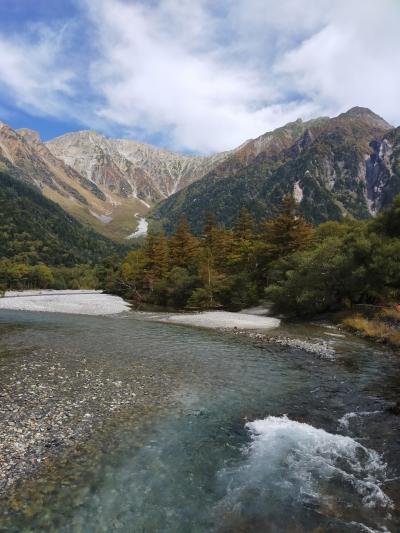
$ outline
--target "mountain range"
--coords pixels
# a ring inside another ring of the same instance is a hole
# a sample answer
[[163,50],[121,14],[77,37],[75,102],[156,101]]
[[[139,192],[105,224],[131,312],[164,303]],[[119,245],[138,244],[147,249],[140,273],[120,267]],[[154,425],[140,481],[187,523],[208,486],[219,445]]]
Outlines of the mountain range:
[[337,220],[345,217],[368,218],[389,205],[394,196],[400,192],[400,128],[395,128],[368,109],[356,107],[334,118],[323,117],[305,122],[298,120],[246,142],[234,150],[208,156],[183,155],[130,140],[108,138],[91,130],[69,133],[43,143],[38,133],[28,129],[15,130],[0,122],[0,168],[15,178],[29,183],[75,218],[106,236],[122,242],[136,229],[139,219],[145,215],[154,227],[162,226],[169,232],[173,231],[181,216],[185,214],[194,232],[200,232],[206,212],[212,212],[220,223],[230,226],[242,207],[246,207],[259,220],[271,216],[285,194],[293,194],[303,215],[311,222],[318,223],[331,219]]
[[284,196],[289,193],[294,196],[301,212],[308,221],[316,224],[329,220],[339,220],[346,217],[365,218],[373,216],[383,208],[389,206],[394,196],[400,192],[400,128],[394,128],[370,110],[362,108],[354,108],[334,118],[321,118],[305,122],[299,120],[248,142],[232,153],[206,176],[158,204],[150,215],[169,232],[175,228],[183,213],[187,218],[193,231],[200,232],[206,211],[212,212],[218,222],[230,227],[241,208],[245,207],[259,220],[272,216]]
[[41,141],[38,133],[28,129],[13,130],[10,126],[0,122],[0,169],[39,188],[45,196],[59,204],[63,209],[83,223],[91,226],[103,235],[122,241],[135,230],[139,217],[146,213],[151,206],[205,175],[228,156],[229,152],[208,156],[191,156],[178,154],[133,141],[109,139],[93,131],[69,133],[45,143]]

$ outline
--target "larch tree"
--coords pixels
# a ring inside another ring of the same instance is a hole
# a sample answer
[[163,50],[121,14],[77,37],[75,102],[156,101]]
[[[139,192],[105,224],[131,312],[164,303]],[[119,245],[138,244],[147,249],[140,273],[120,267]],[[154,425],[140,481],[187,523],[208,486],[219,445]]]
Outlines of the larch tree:
[[176,231],[169,240],[169,244],[171,264],[172,267],[177,267],[190,268],[193,264],[198,253],[199,245],[197,238],[192,235],[189,228],[188,222],[186,217],[182,217],[176,230]]

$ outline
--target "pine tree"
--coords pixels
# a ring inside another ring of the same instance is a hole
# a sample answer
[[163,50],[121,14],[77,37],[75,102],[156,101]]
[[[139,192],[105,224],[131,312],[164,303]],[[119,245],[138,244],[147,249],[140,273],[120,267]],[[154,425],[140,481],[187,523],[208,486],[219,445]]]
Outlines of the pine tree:
[[269,256],[271,260],[277,259],[283,257],[303,248],[312,240],[314,233],[314,229],[298,212],[297,204],[292,196],[288,195],[283,198],[279,214],[274,218],[266,222],[262,225],[262,238],[264,250]]
[[145,275],[146,282],[151,291],[155,284],[165,278],[169,270],[169,253],[168,242],[163,232],[157,234],[151,233],[147,236],[145,247],[146,262]]
[[242,208],[237,219],[236,220],[234,226],[234,234],[236,239],[245,240],[249,241],[254,239],[256,226],[254,217],[251,214],[246,208]]
[[128,254],[121,266],[117,282],[117,287],[130,298],[138,303],[142,302],[145,286],[144,288],[145,272],[147,261],[146,255],[143,249],[139,250],[134,250]]
[[205,245],[211,247],[212,245],[213,231],[217,226],[215,215],[209,211],[207,211],[204,218],[202,237],[203,242],[204,241]]
[[267,221],[262,224],[256,251],[257,260],[256,279],[259,289],[268,285],[269,281],[269,275],[272,263],[277,260],[286,257],[295,252],[304,248],[312,241],[314,234],[314,230],[311,225],[307,223],[303,217],[299,215],[297,205],[294,199],[290,196],[284,196],[280,209],[276,217]]
[[177,267],[189,268],[194,265],[199,246],[198,240],[194,237],[190,231],[187,219],[186,217],[182,217],[176,230],[176,231],[169,240],[171,267]]
[[247,209],[243,208],[240,212],[238,217],[234,224],[233,237],[233,244],[232,249],[227,259],[228,264],[232,266],[234,271],[241,272],[247,271],[252,274],[256,267],[256,257],[255,253],[256,235],[256,224],[254,218]]

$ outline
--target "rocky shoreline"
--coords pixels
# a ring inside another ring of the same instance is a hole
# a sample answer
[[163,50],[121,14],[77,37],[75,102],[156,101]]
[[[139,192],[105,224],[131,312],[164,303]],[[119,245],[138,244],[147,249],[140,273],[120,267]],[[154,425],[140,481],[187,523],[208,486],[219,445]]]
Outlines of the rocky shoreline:
[[[89,438],[104,422],[109,421],[123,411],[133,413],[149,403],[149,395],[155,380],[154,376],[149,376],[138,367],[121,367],[116,370],[103,359],[101,363],[92,357],[87,359],[81,354],[68,349],[64,351],[37,349],[18,352],[10,357],[4,349],[0,354],[1,387],[0,392],[0,415],[2,422],[0,428],[0,498],[10,494],[18,481],[32,478],[48,460],[78,446]],[[335,359],[335,352],[326,341],[317,341],[263,333],[231,325],[227,328],[216,328],[234,335],[245,336],[260,344],[276,344],[300,349],[326,359]]]
[[143,392],[143,384],[122,375],[116,379],[109,374],[105,368],[97,367],[78,357],[72,358],[67,365],[61,363],[57,352],[50,353],[33,352],[14,358],[1,357],[0,364],[2,379],[2,387],[0,393],[0,415],[2,422],[0,428],[0,495],[3,496],[11,490],[18,480],[28,478],[35,473],[46,459],[82,442],[105,420],[122,409],[133,408],[139,394]]
[[322,359],[335,360],[336,352],[330,345],[328,341],[321,340],[303,339],[293,337],[277,335],[268,335],[256,332],[253,332],[241,329],[234,329],[233,332],[236,335],[240,335],[245,336],[254,340],[261,344],[275,344],[298,349],[316,355]]

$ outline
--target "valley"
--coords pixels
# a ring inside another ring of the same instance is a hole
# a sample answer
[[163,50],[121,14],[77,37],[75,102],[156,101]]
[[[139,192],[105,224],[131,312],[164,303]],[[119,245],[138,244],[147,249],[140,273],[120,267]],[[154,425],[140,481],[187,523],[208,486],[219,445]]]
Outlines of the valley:
[[272,131],[229,151],[207,156],[183,155],[129,140],[111,139],[93,131],[70,133],[46,142],[41,142],[38,133],[28,129],[14,130],[5,124],[0,125],[0,165],[14,176],[37,186],[45,196],[54,201],[79,221],[90,226],[106,237],[122,242],[135,231],[140,217],[147,215],[151,227],[157,230],[163,228],[169,233],[175,229],[182,215],[186,216],[193,231],[198,234],[208,210],[215,214],[218,223],[229,228],[242,207],[248,209],[258,221],[272,216],[283,196],[296,192],[301,213],[310,222],[315,223],[346,218],[368,218],[388,206],[396,194],[400,192],[399,131],[368,109],[354,108],[332,119],[325,117],[304,122],[299,120]]
[[399,131],[367,109],[355,108],[337,117],[294,122],[227,152],[210,156],[179,155],[129,140],[113,140],[91,131],[69,133],[43,144],[35,132],[0,125],[0,368],[1,372],[0,529],[6,533],[18,531],[96,532],[157,531],[318,531],[335,532],[396,531],[400,525],[398,489],[399,365],[400,209]]
[[0,0],[0,383],[0,533],[399,533],[400,529],[400,125],[399,0],[235,0],[211,2],[207,0]]

